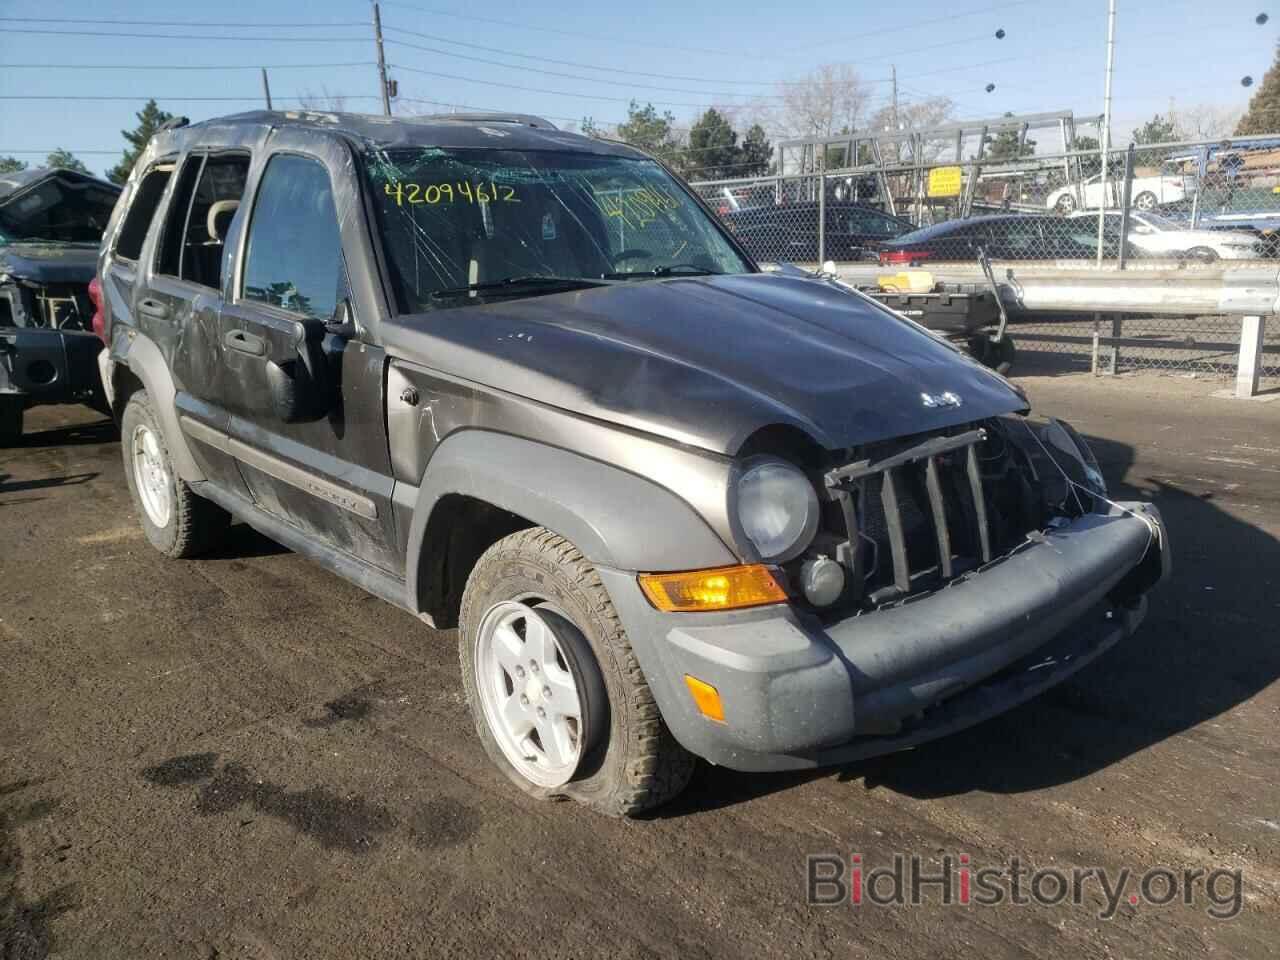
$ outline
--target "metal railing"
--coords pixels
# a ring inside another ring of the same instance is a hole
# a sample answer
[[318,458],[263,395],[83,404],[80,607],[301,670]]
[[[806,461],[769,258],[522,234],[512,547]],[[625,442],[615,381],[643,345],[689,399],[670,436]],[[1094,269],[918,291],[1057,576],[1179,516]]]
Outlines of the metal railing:
[[[1262,381],[1280,380],[1280,330],[1262,323],[1256,350],[1247,359],[1240,315],[1274,315],[1280,302],[1280,136],[1138,145],[1107,154],[1106,179],[1098,150],[1015,157],[993,155],[983,147],[965,160],[918,163],[867,155],[863,164],[835,168],[821,149],[807,154],[809,168],[768,177],[696,182],[692,186],[757,260],[833,266],[844,279],[855,284],[875,284],[878,275],[919,266],[958,283],[977,281],[977,249],[984,249],[996,266],[1008,301],[1025,311],[1014,332],[1023,359],[1049,354],[1087,370],[1154,369],[1228,377],[1249,363]],[[1067,317],[1026,316],[1031,311],[1062,311]],[[1020,145],[1012,139],[1003,146],[1018,153]]]
[[[976,247],[983,246],[994,261],[1048,261],[1078,265],[1179,264],[1190,265],[1274,260],[1280,252],[1280,136],[1134,146],[1108,154],[1105,168],[1098,150],[1015,157],[982,153],[964,160],[918,164],[875,156],[860,164],[834,168],[821,151],[809,162],[815,169],[759,178],[695,182],[692,187],[717,211],[756,259],[815,263],[884,262],[906,266],[973,261]],[[928,235],[911,232],[926,226],[938,227]],[[1023,149],[1011,140],[1005,152]]]

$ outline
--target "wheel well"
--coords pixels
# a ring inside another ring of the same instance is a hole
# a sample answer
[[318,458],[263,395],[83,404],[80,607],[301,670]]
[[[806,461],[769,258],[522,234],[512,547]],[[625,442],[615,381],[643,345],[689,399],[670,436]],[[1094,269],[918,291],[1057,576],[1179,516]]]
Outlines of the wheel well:
[[139,390],[145,389],[143,383],[131,369],[123,363],[115,363],[112,379],[113,416],[117,424],[119,424],[130,396]]
[[422,612],[428,614],[439,629],[456,626],[462,597],[468,577],[481,555],[495,542],[517,531],[536,526],[532,521],[479,499],[461,494],[447,494],[435,504],[425,530],[423,554],[418,569],[418,595],[421,599]]

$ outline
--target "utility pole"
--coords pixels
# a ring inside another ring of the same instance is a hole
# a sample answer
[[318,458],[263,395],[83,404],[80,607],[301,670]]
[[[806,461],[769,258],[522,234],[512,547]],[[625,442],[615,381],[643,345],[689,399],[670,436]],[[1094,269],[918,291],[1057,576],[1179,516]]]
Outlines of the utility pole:
[[391,116],[391,110],[383,43],[379,4],[375,1],[372,5],[373,9],[373,21],[377,58],[377,63],[383,112],[384,116]]
[[[1101,157],[1101,175],[1100,179],[1101,199],[1098,216],[1097,241],[1097,266],[1101,267],[1104,256],[1104,216],[1107,204],[1108,164],[1111,136],[1112,81],[1114,68],[1114,43],[1116,8],[1116,0],[1108,0],[1107,54],[1104,93],[1104,107],[1100,149]],[[1125,237],[1121,236],[1119,241],[1123,244]],[[1087,203],[1087,185],[1084,195]]]
[[266,109],[269,111],[273,109],[267,71],[264,66],[261,70],[262,85],[266,104]]
[[[892,133],[896,137],[900,130],[898,108],[898,88],[896,72],[896,65],[891,65],[892,91],[891,121],[893,129]],[[900,161],[901,159],[901,146],[899,141],[895,139],[893,141],[895,148],[895,158]]]

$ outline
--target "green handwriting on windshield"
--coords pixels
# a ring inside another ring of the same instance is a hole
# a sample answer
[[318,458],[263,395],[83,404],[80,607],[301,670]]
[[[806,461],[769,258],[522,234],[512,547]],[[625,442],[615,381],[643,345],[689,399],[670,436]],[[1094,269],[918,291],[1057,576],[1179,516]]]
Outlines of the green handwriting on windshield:
[[472,203],[521,203],[513,187],[491,181],[464,181],[422,185],[417,183],[389,182],[384,185],[384,193],[389,197],[394,197],[397,206],[423,204],[433,205],[443,203],[465,202]]
[[619,219],[633,228],[641,228],[657,220],[662,212],[676,210],[681,206],[676,199],[663,191],[652,187],[640,187],[615,191],[599,190],[593,193],[594,202],[606,216]]

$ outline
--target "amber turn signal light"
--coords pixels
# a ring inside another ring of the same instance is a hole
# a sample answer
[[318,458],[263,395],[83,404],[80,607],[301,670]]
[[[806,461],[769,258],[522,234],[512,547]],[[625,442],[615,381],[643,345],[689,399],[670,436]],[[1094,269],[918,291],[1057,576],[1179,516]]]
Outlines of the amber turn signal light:
[[686,673],[684,680],[699,711],[708,718],[721,723],[725,722],[723,705],[717,689],[712,685]]
[[638,579],[645,596],[658,609],[665,612],[689,612],[737,609],[786,602],[787,594],[769,567],[756,564],[676,573],[642,574]]

